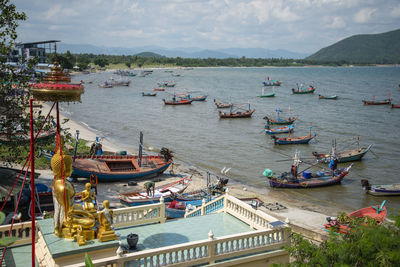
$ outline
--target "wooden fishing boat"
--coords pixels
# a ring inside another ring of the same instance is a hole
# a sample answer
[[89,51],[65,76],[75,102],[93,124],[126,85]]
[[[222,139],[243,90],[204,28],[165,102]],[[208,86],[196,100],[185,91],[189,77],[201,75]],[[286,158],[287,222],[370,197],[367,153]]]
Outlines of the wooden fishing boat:
[[337,184],[341,182],[351,169],[352,165],[348,167],[343,169],[336,169],[332,175],[332,171],[323,172],[319,171],[315,173],[308,172],[305,171],[299,174],[298,174],[296,178],[291,174],[286,172],[281,174],[279,177],[274,176],[268,177],[269,183],[271,187],[288,188],[310,188],[328,186]]
[[197,96],[194,97],[190,95],[187,95],[187,97],[189,100],[196,101],[204,101],[206,100],[208,96],[207,95]]
[[281,84],[282,83],[277,80],[270,80],[268,76],[267,80],[262,82],[264,86],[280,86]]
[[336,95],[328,96],[318,95],[319,100],[320,99],[335,100],[339,97]]
[[234,106],[232,103],[226,103],[220,102],[216,99],[214,99],[214,102],[217,108],[219,109],[226,108],[230,108]]
[[295,94],[310,94],[315,93],[313,92],[317,89],[314,86],[310,85],[307,89],[303,89],[298,87],[297,89],[293,88],[292,89],[292,93]]
[[156,92],[152,93],[148,92],[149,93],[142,92],[142,96],[155,96],[158,94]]
[[159,85],[157,86],[164,87],[173,87],[177,84],[173,82],[164,81],[166,82],[162,82],[156,83]]
[[107,156],[101,155],[99,156],[76,156],[73,165],[73,170],[72,177],[79,177],[90,178],[91,174],[97,176],[98,181],[112,181],[127,180],[152,177],[161,174],[169,167],[173,160],[166,160],[163,155],[149,155],[140,157],[137,155],[121,155]]
[[[12,134],[11,138],[8,137],[6,133],[0,133],[0,143],[22,142],[30,142],[31,139],[30,134],[26,134],[22,132],[17,132]],[[53,130],[48,130],[50,131],[41,130],[39,134],[35,140],[35,142],[39,142],[49,140],[55,137],[57,131]]]
[[167,100],[163,99],[164,104],[167,105],[182,105],[191,104],[192,102],[192,100],[186,99],[182,99],[176,100],[178,99]]
[[[358,218],[362,218],[369,217],[375,220],[378,225],[383,223],[387,215],[387,210],[385,204],[386,201],[383,201],[381,205],[367,207],[352,212],[347,215],[349,217]],[[327,219],[328,223],[324,225],[325,229],[327,230],[331,230],[344,235],[350,232],[352,230],[351,229],[348,224],[343,222],[339,222],[337,218],[328,217]]]
[[391,99],[387,99],[385,100],[378,101],[372,100],[362,100],[363,104],[366,105],[390,105],[391,103]]
[[290,117],[286,119],[284,119],[280,118],[279,113],[282,112],[279,108],[275,110],[277,114],[276,117],[276,119],[273,119],[267,116],[266,115],[263,119],[267,120],[267,125],[288,125],[293,124],[297,117]]
[[297,137],[278,137],[274,135],[273,135],[270,137],[274,140],[274,144],[278,145],[297,144],[308,144],[316,135],[316,133],[314,133],[314,135],[301,136]]
[[[370,150],[373,144],[371,144],[367,147],[365,147],[354,149],[338,152],[335,153],[335,156],[338,161],[338,163],[342,163],[361,160],[366,153]],[[332,154],[328,153],[322,154],[323,153],[312,152],[313,156],[317,159],[318,162],[323,163],[327,163],[331,162]]]
[[101,88],[113,88],[113,85],[106,82],[102,84],[97,85]]
[[130,85],[130,81],[128,80],[116,80],[112,79],[110,80],[105,82],[104,84],[106,84],[114,86],[128,86]]
[[262,92],[260,96],[259,94],[257,97],[264,98],[274,97],[275,95],[275,93],[273,92],[265,94],[265,92],[264,88],[262,88]]
[[400,195],[400,183],[388,184],[374,185],[370,185],[368,180],[362,178],[361,182],[363,189],[369,194],[376,196],[396,196]]
[[129,206],[135,206],[149,204],[154,203],[158,203],[162,196],[165,202],[172,201],[172,199],[175,194],[182,193],[188,186],[191,180],[190,176],[184,178],[179,180],[175,182],[155,188],[154,194],[147,195],[147,191],[136,191],[132,192],[120,193],[118,198],[122,204]]
[[255,110],[256,109],[251,109],[253,110],[242,111],[230,112],[226,112],[218,111],[219,117],[222,118],[247,118],[251,117]]
[[375,95],[374,95],[372,100],[362,100],[363,104],[366,105],[391,105],[391,102],[392,100],[389,92],[389,96],[388,99],[377,101],[375,99]]
[[288,125],[293,124],[297,117],[290,117],[286,119],[283,119],[279,118],[275,120],[276,119],[272,119],[266,116],[265,115],[264,119],[267,120],[267,124],[270,125]]
[[154,88],[153,91],[165,91],[165,88]]
[[391,104],[391,108],[400,108],[400,104]]
[[284,126],[276,128],[272,128],[267,124],[265,127],[265,133],[268,134],[277,134],[293,132],[294,129],[296,125],[294,124]]

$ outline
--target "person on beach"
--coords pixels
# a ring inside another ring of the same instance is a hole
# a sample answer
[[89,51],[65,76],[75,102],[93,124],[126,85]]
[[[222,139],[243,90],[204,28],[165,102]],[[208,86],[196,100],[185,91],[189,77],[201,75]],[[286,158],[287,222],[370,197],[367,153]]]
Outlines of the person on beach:
[[146,190],[146,192],[148,196],[151,195],[151,190],[152,192],[153,197],[155,193],[155,183],[151,181],[144,183],[144,187]]

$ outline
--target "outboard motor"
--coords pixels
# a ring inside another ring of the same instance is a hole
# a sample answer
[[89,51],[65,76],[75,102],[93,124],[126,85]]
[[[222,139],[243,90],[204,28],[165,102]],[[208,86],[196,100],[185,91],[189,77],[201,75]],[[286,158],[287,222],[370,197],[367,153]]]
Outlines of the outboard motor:
[[167,162],[171,160],[172,160],[173,156],[172,152],[173,154],[173,152],[167,148],[163,147],[162,149],[161,147],[160,153],[164,158]]
[[229,178],[223,177],[217,177],[218,180],[215,186],[215,189],[222,191],[224,191],[224,187],[226,186],[229,181]]
[[361,182],[361,184],[364,190],[370,190],[371,188],[371,187],[368,180],[364,179],[362,179]]

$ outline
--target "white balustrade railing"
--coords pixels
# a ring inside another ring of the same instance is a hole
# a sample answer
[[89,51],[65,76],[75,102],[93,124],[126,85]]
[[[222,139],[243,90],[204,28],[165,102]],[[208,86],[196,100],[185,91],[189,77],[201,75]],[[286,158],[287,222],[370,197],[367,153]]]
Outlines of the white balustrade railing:
[[166,221],[165,212],[165,204],[162,202],[158,203],[139,206],[135,206],[124,208],[114,209],[113,212],[114,212],[113,225],[115,228],[119,228],[139,225],[151,223],[162,223]]
[[[95,267],[112,266],[133,266],[137,267],[146,266],[151,266],[155,267],[162,266],[190,266],[204,264],[212,264],[218,261],[230,260],[234,257],[266,252],[281,249],[289,244],[289,241],[287,229],[282,228],[274,230],[267,229],[227,236],[219,238],[214,238],[210,234],[208,240],[197,241],[166,247],[141,251],[132,253],[125,254],[122,256],[115,256],[92,261]],[[80,264],[68,265],[70,267],[84,267],[85,263],[78,263]]]
[[[32,226],[31,222],[25,222],[21,223],[17,223],[13,224],[10,237],[11,236],[20,238],[17,241],[12,244],[12,246],[16,246],[18,245],[31,243],[32,237]],[[10,225],[1,225],[0,228],[0,238],[9,236],[10,232],[10,226],[12,225],[8,224]],[[38,229],[37,222],[35,228],[36,235],[35,236],[37,241],[37,235]]]
[[[228,213],[248,224],[251,228],[258,229],[273,228],[269,223],[278,221],[278,219],[263,212],[254,208],[238,199],[228,194],[225,194],[207,203],[204,202],[202,206],[196,209],[185,214],[185,218],[190,217],[204,215],[214,212],[218,210]],[[283,222],[281,226],[286,227],[286,226]]]

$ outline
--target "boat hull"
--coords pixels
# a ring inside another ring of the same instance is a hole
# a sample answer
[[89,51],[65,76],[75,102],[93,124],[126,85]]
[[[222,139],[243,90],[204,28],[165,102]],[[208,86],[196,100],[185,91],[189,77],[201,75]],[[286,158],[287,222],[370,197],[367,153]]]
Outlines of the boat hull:
[[294,123],[297,118],[292,118],[277,120],[271,119],[266,116],[266,117],[263,118],[267,120],[267,124],[270,125],[290,125]]
[[386,185],[373,185],[372,184],[371,189],[367,190],[367,193],[376,196],[399,196],[400,194],[400,184],[390,184]]
[[90,178],[91,175],[96,175],[99,182],[109,182],[153,177],[163,173],[170,165],[172,161],[165,162],[161,156],[146,156],[142,158],[142,163],[149,162],[148,166],[141,165],[142,167],[138,166],[138,156],[96,156],[92,157],[77,157],[73,163],[73,169],[72,176],[77,177]]
[[320,95],[319,96],[318,95],[319,99],[334,100],[338,99],[337,98],[337,95],[330,96],[326,96]]
[[295,94],[313,94],[315,90],[315,88],[311,88],[304,90],[299,90],[292,88],[292,93]]
[[306,136],[290,138],[291,137],[283,138],[279,138],[275,136],[271,136],[271,137],[274,141],[274,144],[279,145],[298,144],[307,144],[316,136],[315,134],[312,136]]
[[302,179],[298,181],[300,182],[294,182],[288,181],[286,182],[277,178],[267,178],[269,179],[269,183],[271,187],[284,188],[311,188],[328,186],[333,185],[340,183],[343,179],[348,173],[347,171],[346,171],[337,176],[327,176],[316,178]]
[[163,100],[165,105],[184,105],[191,104],[192,102],[192,100],[187,100],[171,101],[166,101],[164,98]]
[[388,100],[378,101],[374,101],[362,100],[363,104],[366,105],[390,105],[391,103],[391,99],[386,99]]
[[277,134],[293,132],[295,125],[296,124],[292,124],[290,125],[277,128],[273,128],[265,127],[265,133],[268,134]]
[[251,111],[241,112],[237,112],[227,113],[219,111],[218,112],[220,118],[247,118],[251,117],[255,110],[249,110]]
[[[350,150],[337,153],[336,157],[338,161],[338,163],[343,163],[361,160],[364,156],[370,149],[372,146],[372,144],[365,148],[366,147],[356,150]],[[325,163],[326,164],[330,162],[331,161],[331,157],[329,153],[325,154],[319,154],[315,152],[313,154],[316,159],[321,163]]]

